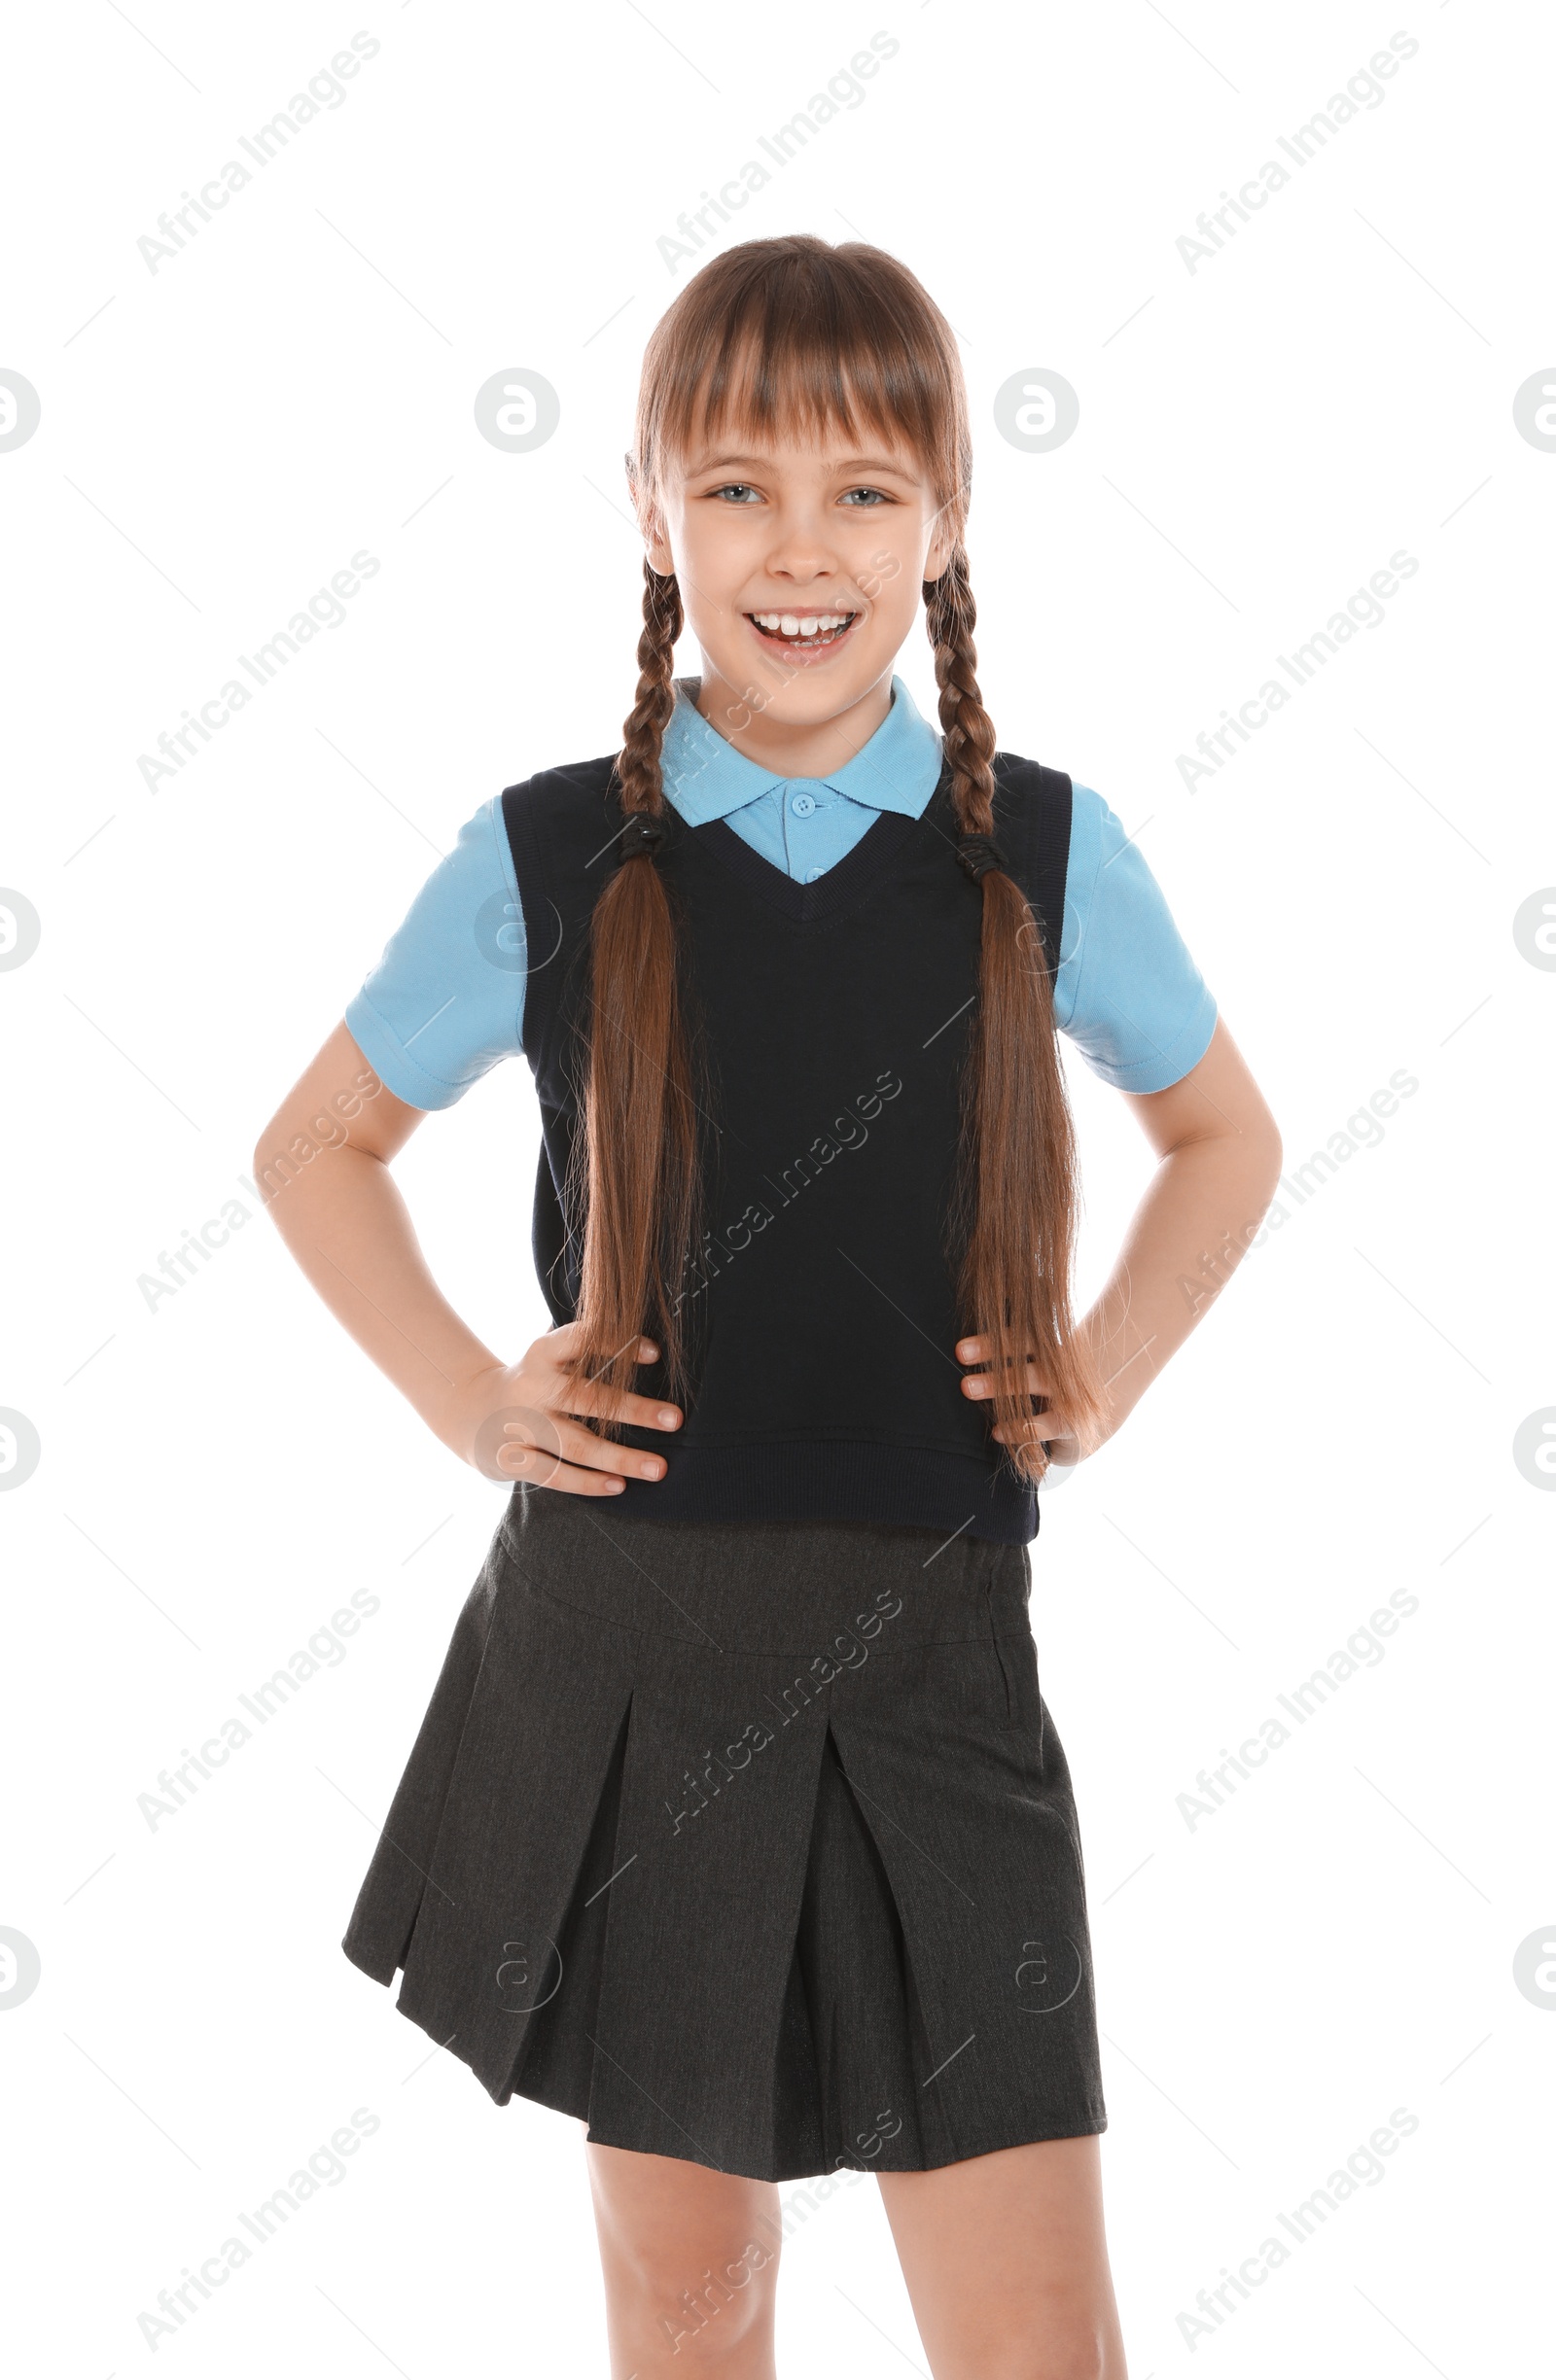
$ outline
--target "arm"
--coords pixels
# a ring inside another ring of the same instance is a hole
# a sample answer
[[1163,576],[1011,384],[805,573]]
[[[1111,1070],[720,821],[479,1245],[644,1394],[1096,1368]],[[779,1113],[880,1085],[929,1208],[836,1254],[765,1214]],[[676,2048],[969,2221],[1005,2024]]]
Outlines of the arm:
[[[662,1476],[663,1459],[601,1438],[570,1416],[606,1411],[600,1392],[567,1380],[560,1362],[571,1350],[571,1326],[545,1334],[516,1365],[508,1366],[471,1331],[441,1293],[425,1262],[408,1210],[388,1168],[425,1115],[382,1084],[342,1022],[270,1118],[254,1153],[253,1171],[271,1217],[303,1273],[338,1320],[443,1443],[489,1477],[526,1479],[579,1493],[619,1493],[621,1473]],[[619,1418],[653,1428],[679,1410],[629,1395],[619,1408]]]
[[[1048,1441],[1054,1461],[1072,1464],[1116,1432],[1149,1384],[1196,1324],[1240,1261],[1273,1197],[1284,1154],[1276,1123],[1223,1022],[1220,1020],[1199,1064],[1169,1089],[1146,1095],[1123,1094],[1158,1157],[1158,1167],[1133,1217],[1109,1279],[1079,1327],[1092,1341],[1113,1404],[1106,1436],[1082,1449],[1073,1436]],[[956,1345],[960,1361],[981,1361],[981,1341],[969,1337]],[[975,1398],[987,1394],[986,1377],[975,1372],[964,1378],[963,1393]],[[1045,1392],[1034,1371],[1029,1377],[1034,1393]]]

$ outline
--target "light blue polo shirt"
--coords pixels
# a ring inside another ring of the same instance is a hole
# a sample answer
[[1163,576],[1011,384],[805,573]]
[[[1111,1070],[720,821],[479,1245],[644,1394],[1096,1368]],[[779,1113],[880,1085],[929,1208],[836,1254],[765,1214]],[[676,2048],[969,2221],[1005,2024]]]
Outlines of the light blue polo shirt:
[[[447,1108],[498,1063],[522,1051],[525,928],[499,794],[482,803],[425,884],[344,1014],[347,1029],[381,1078],[407,1105]],[[1055,1023],[1101,1079],[1134,1094],[1165,1089],[1190,1070],[1210,1044],[1218,1011],[1142,854],[1100,795],[1076,782],[1059,966],[1054,988]],[[921,817],[939,778],[942,745],[895,676],[892,704],[880,727],[839,770],[825,780],[777,778],[727,741],[695,708],[696,679],[680,680],[660,756],[666,798],[693,828],[721,818],[762,857],[796,881],[812,882],[844,858],[884,809]]]

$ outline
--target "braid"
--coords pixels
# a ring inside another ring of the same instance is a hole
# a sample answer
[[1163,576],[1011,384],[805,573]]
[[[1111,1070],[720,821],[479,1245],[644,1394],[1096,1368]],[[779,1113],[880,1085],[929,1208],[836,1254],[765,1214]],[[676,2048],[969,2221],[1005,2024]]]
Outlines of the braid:
[[663,808],[659,759],[663,735],[673,710],[673,651],[683,628],[683,608],[676,576],[658,574],[644,560],[643,627],[637,649],[639,680],[633,707],[623,724],[623,746],[617,764],[623,810],[658,818]]
[[[611,1390],[637,1386],[639,1334],[650,1331],[657,1341],[667,1393],[684,1395],[688,1382],[688,1337],[678,1286],[698,1242],[700,1203],[696,1100],[686,1006],[678,981],[677,936],[666,886],[650,848],[619,859],[594,903],[590,933],[590,1030],[582,1126],[573,1142],[567,1183],[568,1206],[584,1219],[576,1371]],[[616,789],[627,818],[665,815],[659,753],[674,703],[673,657],[684,615],[677,579],[645,563],[644,625],[637,651],[640,679],[616,769]]]
[[[1040,1481],[1048,1459],[1035,1431],[1024,1367],[1034,1361],[1049,1406],[1060,1407],[1083,1439],[1105,1411],[1105,1397],[1094,1355],[1073,1327],[1069,1290],[1079,1192],[1077,1152],[1054,1032],[1051,986],[1038,923],[1020,887],[1003,867],[990,866],[977,876],[982,905],[978,994],[962,1085],[962,1132],[949,1218],[962,1327],[980,1338],[994,1385],[985,1405],[988,1420],[1008,1432],[1004,1451],[1017,1477]],[[923,588],[959,834],[988,838],[994,832],[995,733],[978,689],[972,633],[976,616],[965,551],[959,537],[946,572]]]
[[972,636],[976,616],[966,552],[958,538],[949,566],[938,579],[925,584],[927,629],[933,646],[945,756],[953,772],[953,799],[961,831],[989,834],[993,824],[995,730],[982,702],[975,673],[976,654]]

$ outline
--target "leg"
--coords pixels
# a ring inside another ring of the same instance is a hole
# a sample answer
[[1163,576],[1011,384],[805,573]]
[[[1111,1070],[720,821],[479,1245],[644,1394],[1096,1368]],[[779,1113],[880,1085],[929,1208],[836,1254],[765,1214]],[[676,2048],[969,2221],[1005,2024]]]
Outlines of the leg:
[[586,2151],[605,2284],[613,2380],[660,2380],[661,2374],[718,2374],[718,2380],[774,2380],[773,2313],[780,2233],[777,2190],[772,2185],[723,2173],[681,2159],[619,2150],[589,2142]]
[[917,2324],[936,2380],[1128,2380],[1106,2247],[1096,2135],[1025,2145],[919,2173],[879,2174],[879,2185]]

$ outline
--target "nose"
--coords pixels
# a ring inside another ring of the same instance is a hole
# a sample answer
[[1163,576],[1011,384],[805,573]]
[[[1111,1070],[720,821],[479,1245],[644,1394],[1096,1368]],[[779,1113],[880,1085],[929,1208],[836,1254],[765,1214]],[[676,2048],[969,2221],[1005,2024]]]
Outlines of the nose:
[[837,549],[817,508],[807,504],[786,506],[779,514],[765,559],[765,567],[772,578],[789,581],[796,590],[808,588],[814,581],[834,578],[842,574]]

